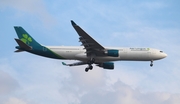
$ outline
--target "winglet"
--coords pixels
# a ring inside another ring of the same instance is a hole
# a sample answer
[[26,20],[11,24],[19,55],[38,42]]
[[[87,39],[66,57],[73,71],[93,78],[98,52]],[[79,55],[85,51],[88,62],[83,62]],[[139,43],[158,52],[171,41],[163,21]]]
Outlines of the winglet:
[[71,19],[71,23],[73,26],[77,26],[77,24],[72,20]]
[[61,63],[66,66],[68,65],[64,62]]

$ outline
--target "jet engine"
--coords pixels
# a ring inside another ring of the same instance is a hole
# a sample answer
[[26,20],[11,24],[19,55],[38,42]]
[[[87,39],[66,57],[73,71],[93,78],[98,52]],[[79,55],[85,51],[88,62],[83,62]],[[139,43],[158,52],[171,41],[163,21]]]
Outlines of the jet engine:
[[118,57],[119,55],[119,50],[107,50],[105,53],[107,56]]
[[114,63],[110,62],[104,62],[106,63],[101,63],[97,65],[97,66],[101,67],[105,69],[114,69]]

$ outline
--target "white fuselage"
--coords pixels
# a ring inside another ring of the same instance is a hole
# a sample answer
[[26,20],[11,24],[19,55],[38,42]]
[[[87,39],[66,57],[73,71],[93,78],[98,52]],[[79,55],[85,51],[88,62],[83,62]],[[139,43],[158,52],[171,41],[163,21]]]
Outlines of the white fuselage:
[[[158,60],[166,57],[168,55],[157,49],[149,48],[132,48],[110,47],[105,47],[105,49],[114,49],[119,50],[119,55],[118,57],[104,56],[96,56],[94,57],[97,63],[98,62],[103,62],[116,61],[120,60],[118,61],[149,61]],[[90,59],[90,57],[87,57],[86,53],[86,49],[83,48],[85,47],[79,46],[75,47],[75,46],[57,46],[45,46],[57,54],[61,56],[65,59],[71,60],[75,60],[86,61]]]

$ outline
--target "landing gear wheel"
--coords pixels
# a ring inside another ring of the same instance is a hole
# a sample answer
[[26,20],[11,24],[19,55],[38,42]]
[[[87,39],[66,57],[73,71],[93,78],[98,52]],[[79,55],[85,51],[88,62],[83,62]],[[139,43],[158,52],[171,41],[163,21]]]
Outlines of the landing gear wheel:
[[92,70],[93,68],[92,64],[91,66],[90,64],[89,69]]
[[85,72],[88,72],[89,68],[85,68]]

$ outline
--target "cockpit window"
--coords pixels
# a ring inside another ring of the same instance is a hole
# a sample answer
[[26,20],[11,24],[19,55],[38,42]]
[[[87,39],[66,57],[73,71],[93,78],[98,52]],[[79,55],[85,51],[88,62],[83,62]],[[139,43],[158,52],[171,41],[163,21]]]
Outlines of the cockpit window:
[[163,53],[163,51],[159,51],[162,53]]

